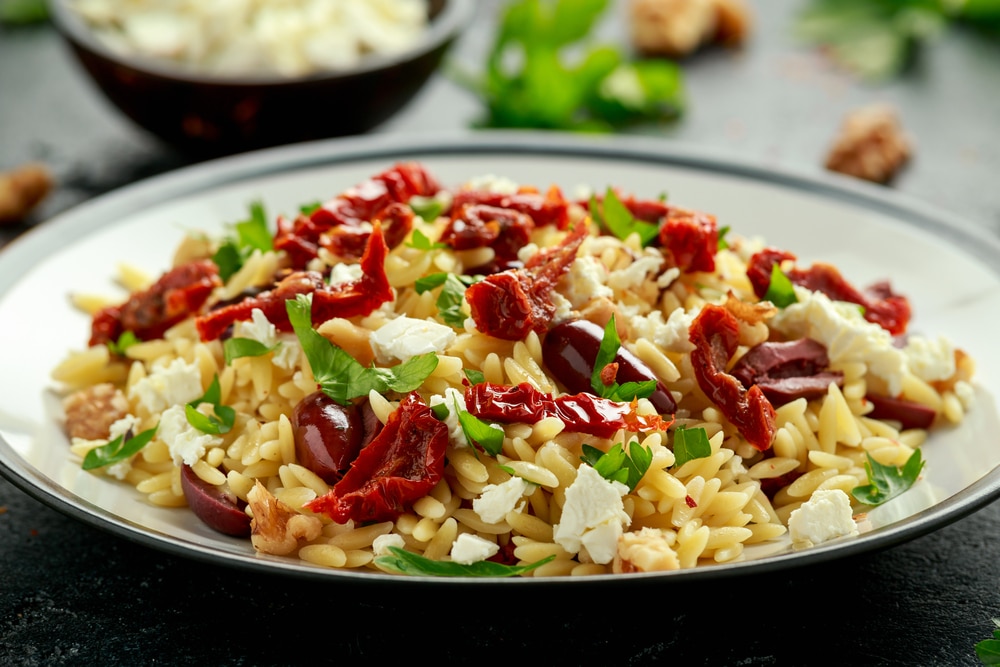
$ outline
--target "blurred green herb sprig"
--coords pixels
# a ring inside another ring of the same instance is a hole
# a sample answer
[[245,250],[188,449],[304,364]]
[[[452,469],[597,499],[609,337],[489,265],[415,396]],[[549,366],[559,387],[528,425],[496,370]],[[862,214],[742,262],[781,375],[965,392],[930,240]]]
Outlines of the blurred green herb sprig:
[[901,74],[920,51],[951,25],[963,25],[1000,35],[1000,0],[813,0],[796,18],[794,28],[797,35],[807,42],[824,48],[834,60],[864,79],[874,82],[882,81]]
[[502,7],[497,31],[482,72],[473,72],[456,64],[449,68],[452,78],[481,98],[486,105],[486,116],[479,124],[486,127],[525,128],[604,132],[634,123],[673,120],[682,114],[685,104],[683,75],[678,63],[664,59],[628,59],[617,46],[596,43],[593,33],[608,5],[607,0],[513,0]]
[[42,22],[48,20],[48,8],[45,0],[0,0],[0,24],[7,25],[24,25]]

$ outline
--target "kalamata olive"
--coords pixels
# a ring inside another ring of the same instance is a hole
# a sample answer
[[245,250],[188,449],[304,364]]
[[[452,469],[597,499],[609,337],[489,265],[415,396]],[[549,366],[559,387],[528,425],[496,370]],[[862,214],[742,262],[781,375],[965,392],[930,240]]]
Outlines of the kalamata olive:
[[239,499],[228,489],[210,484],[201,479],[189,465],[183,465],[181,471],[181,486],[186,500],[192,512],[208,526],[224,534],[239,537],[249,536],[251,532],[251,520],[242,508]]
[[343,475],[360,451],[364,432],[363,419],[355,405],[342,406],[320,391],[316,391],[306,397],[295,406],[292,420],[296,453],[299,463],[313,472],[330,484],[336,483]]
[[363,448],[369,444],[381,431],[384,426],[372,408],[369,401],[365,400],[357,406],[360,412],[363,426],[363,434],[361,440],[360,447]]
[[930,427],[936,416],[936,411],[929,407],[906,399],[881,396],[868,394],[865,398],[874,406],[867,416],[875,419],[899,421],[903,429],[909,429],[914,428],[925,429]]
[[842,372],[827,370],[829,361],[826,348],[820,342],[807,338],[790,341],[767,341],[750,348],[729,371],[747,389],[756,384],[760,388],[773,406],[778,407],[799,398],[810,400],[826,395],[829,385],[833,383],[842,388],[844,381]]
[[[565,321],[555,326],[547,332],[543,341],[543,361],[549,372],[571,393],[592,392],[591,377],[604,332],[603,328],[589,320],[577,319]],[[673,414],[677,408],[676,403],[670,393],[645,363],[623,346],[619,350],[615,360],[618,365],[616,380],[619,384],[630,382],[657,381],[656,389],[648,398],[660,414]]]

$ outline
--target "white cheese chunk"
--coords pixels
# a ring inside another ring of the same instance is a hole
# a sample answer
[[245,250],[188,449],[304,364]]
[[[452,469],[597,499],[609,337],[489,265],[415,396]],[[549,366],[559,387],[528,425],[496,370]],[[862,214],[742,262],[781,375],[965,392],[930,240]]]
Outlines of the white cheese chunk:
[[816,545],[840,537],[857,533],[857,525],[854,520],[850,500],[846,493],[838,489],[814,491],[809,500],[790,513],[788,521],[789,534],[794,544],[807,545]]
[[605,479],[588,464],[580,464],[575,481],[566,489],[564,505],[560,521],[554,528],[554,541],[571,553],[585,552],[594,563],[603,564],[611,562],[617,552],[618,539],[623,533],[624,527],[630,523],[630,519],[624,508],[622,497],[628,493],[627,485]]
[[929,382],[948,379],[956,373],[955,349],[952,343],[945,337],[939,337],[933,340],[925,337],[912,335],[907,338],[907,342],[903,350],[907,358],[910,371],[922,380]]
[[456,333],[452,328],[432,321],[401,316],[387,322],[370,335],[370,341],[377,360],[382,363],[404,362],[416,356],[430,352],[441,353],[455,341]]
[[656,310],[651,312],[647,315],[635,315],[630,319],[629,324],[633,339],[644,338],[666,351],[681,353],[689,352],[695,348],[689,339],[689,327],[698,313],[697,309],[689,312],[680,307],[671,312],[668,318],[664,320],[662,311]]
[[389,533],[377,536],[372,543],[374,556],[390,555],[389,547],[396,547],[401,549],[405,547],[405,540],[401,535]]
[[200,370],[197,364],[189,364],[182,359],[178,358],[168,364],[154,367],[149,375],[137,381],[130,389],[130,398],[136,399],[151,414],[158,413],[173,405],[183,405],[200,397],[203,393]]
[[452,546],[451,555],[453,561],[462,564],[470,564],[488,559],[499,552],[499,545],[475,534],[463,533],[457,537]]
[[301,348],[294,334],[279,334],[274,324],[270,322],[261,309],[254,308],[251,313],[251,320],[238,322],[234,327],[234,337],[240,337],[255,340],[267,347],[273,349],[273,363],[280,368],[291,370],[298,364]]
[[560,281],[560,287],[564,286],[563,295],[574,308],[580,308],[594,299],[602,297],[611,298],[614,294],[611,288],[607,286],[608,272],[603,263],[598,259],[589,255],[584,255],[576,258],[571,264],[568,272],[564,279]]
[[157,437],[166,444],[176,465],[192,465],[202,458],[209,447],[220,446],[223,441],[220,437],[202,432],[190,425],[187,420],[184,405],[175,405],[164,411],[160,417],[157,433]]
[[480,518],[486,523],[495,524],[502,522],[510,511],[514,510],[521,499],[533,486],[521,477],[515,476],[500,484],[490,484],[485,487],[480,496],[473,500],[473,509]]
[[468,440],[459,420],[458,411],[466,411],[466,404],[464,400],[464,394],[453,388],[448,388],[445,395],[433,395],[428,398],[428,405],[432,408],[444,404],[448,409],[448,415],[442,420],[449,427],[449,440],[451,445],[458,448],[470,446]]

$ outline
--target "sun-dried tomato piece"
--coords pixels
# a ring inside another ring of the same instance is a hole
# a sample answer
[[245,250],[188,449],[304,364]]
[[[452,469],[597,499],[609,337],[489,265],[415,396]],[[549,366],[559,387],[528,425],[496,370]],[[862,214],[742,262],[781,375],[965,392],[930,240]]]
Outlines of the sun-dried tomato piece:
[[352,519],[357,523],[394,520],[410,508],[413,502],[425,496],[442,478],[445,465],[445,453],[448,443],[448,426],[436,418],[431,410],[414,392],[404,398],[397,410],[393,412],[379,435],[363,448],[343,478],[333,486],[330,492],[307,503],[306,508],[314,512],[322,513],[340,524]]
[[199,311],[216,287],[222,284],[218,274],[218,267],[209,260],[198,260],[177,267],[166,272],[149,288],[135,292],[123,304],[104,308],[93,316],[90,342],[91,346],[117,341],[123,332],[130,331],[140,340],[151,340],[161,338],[166,330]]
[[300,215],[293,219],[280,216],[274,242],[275,249],[288,253],[293,268],[302,269],[317,255],[320,247],[324,247],[336,256],[347,259],[356,259],[362,255],[371,231],[369,225],[376,217],[383,220],[383,231],[390,248],[402,241],[412,224],[412,215],[405,222],[394,204],[403,205],[414,196],[432,196],[441,189],[435,178],[418,163],[401,163],[353,187],[324,203],[309,214]]
[[251,319],[253,310],[258,307],[278,331],[292,331],[284,302],[300,294],[313,293],[311,310],[313,324],[319,324],[334,317],[348,318],[370,314],[374,309],[393,298],[393,293],[385,272],[384,264],[388,251],[381,230],[380,222],[376,220],[364,254],[361,259],[362,276],[357,280],[332,286],[326,283],[320,273],[312,271],[296,271],[284,278],[272,289],[249,296],[238,302],[214,310],[196,320],[199,336],[204,341],[217,339],[234,323]]
[[718,232],[716,219],[713,215],[671,206],[659,230],[659,241],[662,247],[669,252],[673,264],[684,273],[698,271],[711,272],[715,270],[715,258],[718,248]]
[[689,331],[689,340],[696,348],[689,354],[699,387],[752,446],[761,451],[770,448],[775,430],[775,410],[760,388],[755,385],[746,390],[738,379],[726,371],[726,365],[738,347],[739,333],[739,322],[728,310],[721,306],[711,304],[704,306],[691,325]]
[[635,403],[616,402],[587,393],[581,393],[556,397],[538,390],[528,383],[521,383],[515,386],[480,383],[466,388],[464,397],[467,411],[482,419],[505,423],[535,423],[546,417],[556,417],[564,422],[566,432],[586,433],[603,438],[609,438],[622,429],[634,432],[666,429],[673,422],[665,420],[659,415],[638,415]]
[[453,210],[458,210],[465,205],[477,204],[512,210],[528,215],[536,226],[554,225],[561,230],[569,226],[569,204],[558,187],[552,186],[544,195],[536,191],[525,189],[513,194],[478,190],[463,190],[455,193],[452,205]]
[[535,224],[530,216],[512,209],[480,204],[464,204],[453,208],[452,216],[439,239],[456,250],[464,250],[485,247],[493,247],[495,258],[490,264],[490,270],[484,271],[477,267],[469,267],[479,273],[493,273],[511,268],[518,268],[511,264],[517,262],[518,251],[528,243]]
[[[912,313],[908,298],[893,292],[887,281],[878,282],[863,290],[858,290],[849,283],[835,266],[817,261],[808,268],[793,267],[785,272],[792,283],[824,294],[834,300],[853,303],[864,307],[864,319],[882,327],[895,336],[905,333]],[[784,261],[797,259],[792,253],[774,248],[766,248],[753,255],[748,263],[747,275],[758,298],[763,298],[768,289],[773,265]]]
[[464,295],[470,306],[472,317],[480,331],[488,335],[507,340],[522,340],[532,329],[541,334],[546,330],[555,312],[555,306],[551,299],[551,292],[558,280],[569,268],[587,232],[584,224],[578,224],[566,237],[560,245],[538,252],[528,260],[523,268],[513,269],[490,275],[469,287]]

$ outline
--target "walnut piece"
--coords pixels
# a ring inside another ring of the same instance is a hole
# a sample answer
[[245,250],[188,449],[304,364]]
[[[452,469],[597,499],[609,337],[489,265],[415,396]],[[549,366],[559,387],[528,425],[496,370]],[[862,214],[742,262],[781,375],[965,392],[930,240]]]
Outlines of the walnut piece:
[[277,555],[287,555],[295,551],[299,545],[299,540],[309,541],[317,538],[322,530],[322,522],[316,517],[298,513],[290,507],[273,496],[259,480],[246,496],[254,518],[251,522],[251,541],[255,549],[260,552]]
[[63,406],[66,417],[65,428],[70,438],[81,438],[89,440],[107,439],[111,427],[114,422],[128,414],[130,405],[123,392],[111,383],[101,383],[74,393],[64,399]]
[[676,570],[681,567],[678,556],[668,541],[664,532],[654,528],[643,528],[637,532],[625,533],[619,539],[617,552],[613,564],[613,572],[618,573],[645,572]]
[[52,188],[52,179],[47,169],[40,164],[29,163],[5,172],[0,173],[0,224],[14,224],[21,221],[42,201]]
[[856,110],[847,115],[826,159],[826,169],[881,184],[888,183],[911,157],[912,151],[911,142],[902,129],[895,111],[887,105],[877,104]]
[[751,19],[750,12],[745,0],[632,0],[630,11],[630,21],[633,47],[647,55],[658,55],[673,58],[681,58],[708,44],[721,44],[732,47],[738,46],[745,41],[750,31]]

